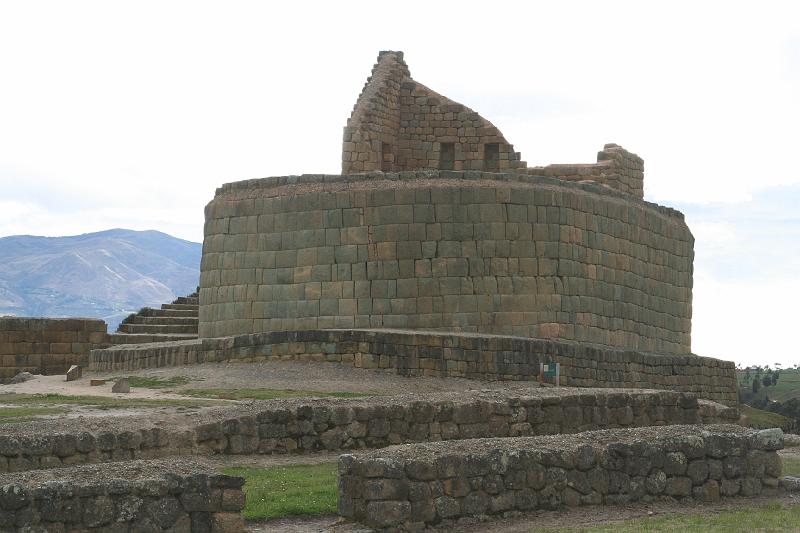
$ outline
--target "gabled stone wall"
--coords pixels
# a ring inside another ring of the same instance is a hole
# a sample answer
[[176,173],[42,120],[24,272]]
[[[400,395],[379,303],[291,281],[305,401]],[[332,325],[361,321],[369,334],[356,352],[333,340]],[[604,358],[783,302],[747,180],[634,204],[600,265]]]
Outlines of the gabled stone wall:
[[[375,171],[398,171],[428,169],[504,171],[525,167],[518,154],[494,125],[474,111],[435,92],[412,79],[401,52],[381,52],[372,73],[359,98],[344,130],[342,165],[342,174]],[[449,155],[443,164],[443,151]]]

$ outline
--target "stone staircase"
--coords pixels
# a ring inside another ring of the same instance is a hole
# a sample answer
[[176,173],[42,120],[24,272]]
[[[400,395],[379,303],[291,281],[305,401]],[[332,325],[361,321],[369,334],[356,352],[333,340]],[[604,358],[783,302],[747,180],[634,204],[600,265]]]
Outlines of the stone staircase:
[[199,303],[198,292],[185,296],[179,297],[171,303],[161,305],[161,309],[143,308],[137,313],[128,317],[121,323],[116,332],[109,335],[111,344],[134,344],[190,340],[198,338],[198,323]]

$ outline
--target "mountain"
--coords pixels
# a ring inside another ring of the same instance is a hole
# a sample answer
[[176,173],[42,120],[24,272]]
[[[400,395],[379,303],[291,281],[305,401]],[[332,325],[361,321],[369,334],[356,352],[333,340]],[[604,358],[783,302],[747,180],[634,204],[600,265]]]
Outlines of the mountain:
[[202,244],[179,239],[157,231],[112,230],[65,237],[13,236],[0,238],[0,315],[64,317],[69,316],[95,317],[105,319],[111,332],[121,319],[142,307],[159,305],[194,291],[198,284]]

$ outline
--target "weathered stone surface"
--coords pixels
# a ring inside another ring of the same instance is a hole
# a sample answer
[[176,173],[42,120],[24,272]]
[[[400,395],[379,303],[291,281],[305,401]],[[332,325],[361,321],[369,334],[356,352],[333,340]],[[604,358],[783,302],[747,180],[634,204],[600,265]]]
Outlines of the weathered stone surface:
[[74,381],[80,379],[82,376],[82,367],[78,365],[71,365],[66,373],[66,381]]
[[760,430],[755,437],[755,448],[763,450],[779,450],[784,448],[784,436],[783,431],[779,428]]
[[112,393],[130,393],[130,384],[128,378],[119,378],[112,387]]
[[23,383],[34,378],[34,375],[29,372],[25,371],[17,374],[12,378],[11,378],[10,382],[13,384]]

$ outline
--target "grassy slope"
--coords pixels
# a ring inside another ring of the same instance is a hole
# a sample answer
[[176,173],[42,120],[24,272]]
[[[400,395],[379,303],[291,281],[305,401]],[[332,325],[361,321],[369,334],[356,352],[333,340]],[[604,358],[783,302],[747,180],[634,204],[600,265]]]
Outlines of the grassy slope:
[[747,416],[749,420],[749,426],[758,429],[762,429],[778,427],[783,429],[788,428],[792,420],[782,415],[757,409],[742,403],[739,407],[741,413]]
[[[757,397],[760,399],[767,395],[772,400],[776,400],[782,402],[792,398],[800,398],[800,370],[790,369],[780,371],[780,376],[776,385],[767,387],[762,387],[759,392]],[[744,377],[744,372],[737,372],[737,378],[741,386],[745,386]],[[751,371],[751,376],[755,375]],[[751,382],[747,384],[749,386]]]

